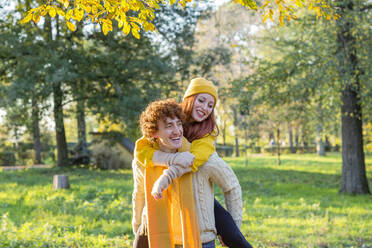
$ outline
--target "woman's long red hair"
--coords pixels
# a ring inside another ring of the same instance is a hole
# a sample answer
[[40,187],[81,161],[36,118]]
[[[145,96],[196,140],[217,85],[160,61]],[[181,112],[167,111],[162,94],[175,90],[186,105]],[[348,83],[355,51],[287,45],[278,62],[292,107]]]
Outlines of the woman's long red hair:
[[208,118],[201,122],[194,121],[191,115],[195,100],[196,96],[197,95],[193,95],[186,98],[185,98],[181,104],[182,110],[186,117],[185,120],[184,131],[184,135],[188,140],[190,142],[194,141],[194,140],[202,138],[205,135],[212,132],[217,126],[215,121],[214,110],[214,108]]

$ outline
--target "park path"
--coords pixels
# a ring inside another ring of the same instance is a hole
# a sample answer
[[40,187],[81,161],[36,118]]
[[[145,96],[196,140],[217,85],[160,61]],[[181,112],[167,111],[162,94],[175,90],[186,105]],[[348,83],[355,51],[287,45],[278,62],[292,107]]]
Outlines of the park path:
[[38,164],[34,165],[28,166],[0,166],[0,171],[4,171],[19,170],[27,169],[42,168],[49,168],[53,167],[52,165]]

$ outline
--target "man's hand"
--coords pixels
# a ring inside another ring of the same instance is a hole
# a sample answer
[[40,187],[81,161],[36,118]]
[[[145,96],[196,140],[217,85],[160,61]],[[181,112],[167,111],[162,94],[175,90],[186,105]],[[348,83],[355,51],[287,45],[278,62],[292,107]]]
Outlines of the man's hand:
[[220,243],[223,247],[227,247],[227,245],[223,243],[225,242],[222,241],[222,237],[219,235],[217,235],[218,238]]

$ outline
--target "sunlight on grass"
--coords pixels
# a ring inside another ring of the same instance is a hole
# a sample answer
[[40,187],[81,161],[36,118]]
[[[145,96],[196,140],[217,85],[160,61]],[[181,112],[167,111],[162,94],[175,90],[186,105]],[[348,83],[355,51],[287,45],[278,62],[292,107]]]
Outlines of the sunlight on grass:
[[[311,155],[285,155],[281,157],[283,165],[277,166],[275,156],[250,156],[246,167],[244,158],[225,158],[236,173],[242,186],[244,209],[242,231],[254,247],[372,247],[372,195],[364,196],[338,195],[341,170],[341,156],[335,153],[322,157]],[[51,168],[22,171],[1,171],[0,176],[0,247],[131,247],[133,236],[131,228],[131,197],[133,180],[131,170],[111,171],[98,171],[80,168],[66,169]],[[64,173],[70,176],[71,190],[52,190],[52,175]],[[370,187],[372,184],[371,157],[366,158]],[[216,189],[216,198],[223,203],[221,190]]]

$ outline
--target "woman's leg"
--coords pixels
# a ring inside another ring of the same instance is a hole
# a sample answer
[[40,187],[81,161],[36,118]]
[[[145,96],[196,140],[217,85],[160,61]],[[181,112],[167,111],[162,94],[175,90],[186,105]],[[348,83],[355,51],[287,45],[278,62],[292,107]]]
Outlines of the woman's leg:
[[236,225],[232,217],[229,212],[222,207],[215,199],[214,202],[214,207],[215,223],[217,231],[217,234],[221,236],[222,240],[228,247],[233,248],[253,248],[245,238],[239,229]]
[[148,240],[148,236],[146,234],[145,228],[141,225],[138,229],[133,242],[133,248],[149,248]]
[[148,237],[145,235],[135,235],[135,239],[133,243],[133,248],[149,248],[148,241]]

